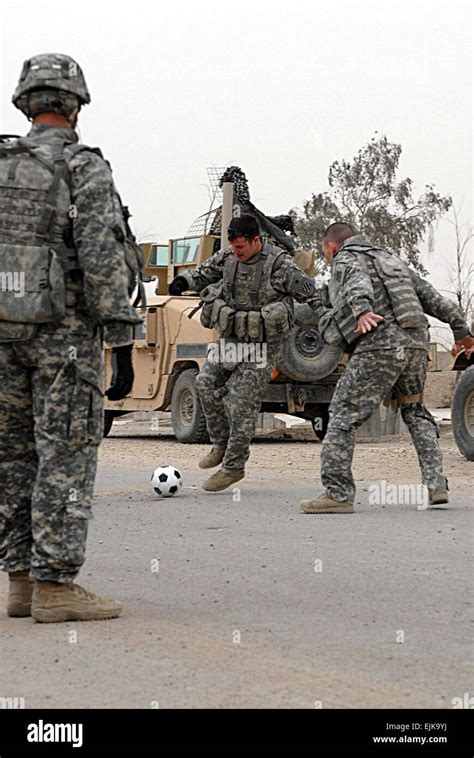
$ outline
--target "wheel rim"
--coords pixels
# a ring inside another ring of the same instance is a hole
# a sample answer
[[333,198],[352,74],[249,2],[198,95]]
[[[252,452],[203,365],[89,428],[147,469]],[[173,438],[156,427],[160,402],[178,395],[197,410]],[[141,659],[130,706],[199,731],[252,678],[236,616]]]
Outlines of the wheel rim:
[[302,329],[299,329],[295,337],[295,344],[300,354],[306,358],[314,358],[320,354],[324,347],[324,343],[317,329],[309,328]]
[[469,393],[464,408],[464,420],[467,430],[471,436],[474,436],[474,390]]
[[182,391],[179,405],[180,421],[185,425],[191,425],[193,420],[194,408],[194,399],[191,390],[186,388]]

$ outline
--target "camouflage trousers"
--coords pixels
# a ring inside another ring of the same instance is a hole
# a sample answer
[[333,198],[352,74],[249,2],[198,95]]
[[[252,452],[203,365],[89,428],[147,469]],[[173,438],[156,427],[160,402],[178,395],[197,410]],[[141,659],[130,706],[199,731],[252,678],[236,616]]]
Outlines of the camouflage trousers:
[[[329,497],[340,502],[354,502],[355,486],[351,470],[355,438],[355,429],[371,416],[393,387],[408,399],[423,392],[427,367],[427,355],[425,351],[409,348],[356,353],[352,356],[344,373],[338,382],[329,410],[330,419],[321,454],[321,480]],[[445,490],[446,480],[442,472],[442,456],[438,441],[439,435],[434,418],[421,401],[405,403],[402,397],[401,412],[403,420],[407,426],[417,453],[423,482],[429,490]]]
[[40,325],[34,339],[0,344],[0,423],[2,431],[0,439],[0,562],[5,571],[29,570],[36,579],[60,582],[72,581],[83,563],[96,472],[98,447],[103,433],[102,358],[100,335],[88,318],[69,309],[66,318],[61,323]]
[[259,411],[266,386],[270,380],[276,361],[276,349],[267,346],[265,362],[259,366],[254,363],[244,362],[233,365],[225,361],[207,359],[196,380],[197,391],[206,418],[207,428],[212,444],[226,450],[222,465],[224,471],[233,473],[243,470],[250,454],[250,444],[254,435]]

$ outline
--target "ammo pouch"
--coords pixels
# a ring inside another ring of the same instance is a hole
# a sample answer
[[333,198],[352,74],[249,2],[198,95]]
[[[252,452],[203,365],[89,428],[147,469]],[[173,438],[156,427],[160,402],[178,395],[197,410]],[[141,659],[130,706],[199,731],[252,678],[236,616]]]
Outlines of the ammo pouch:
[[[0,321],[13,322],[16,326],[11,332],[11,336],[7,337],[8,325],[2,324],[5,339],[28,339],[19,335],[18,325],[31,324],[38,324],[59,321],[64,318],[66,310],[66,292],[64,272],[58,256],[54,250],[47,246],[0,243]],[[31,329],[25,329],[24,334],[31,334]]]
[[291,306],[284,301],[278,301],[267,305],[263,307],[261,312],[265,328],[266,340],[269,344],[282,342],[289,335],[294,325],[294,318]]
[[262,313],[259,311],[252,310],[247,312],[247,330],[248,336],[250,340],[255,342],[259,342],[263,341],[264,333]]
[[235,334],[236,338],[241,341],[244,341],[247,335],[247,318],[248,312],[244,310],[238,310],[235,314],[234,326]]
[[221,337],[228,337],[233,335],[234,331],[234,322],[236,311],[224,302],[223,306],[218,309],[218,316],[215,329],[217,329]]
[[213,284],[209,285],[201,291],[200,295],[202,306],[200,317],[201,323],[205,328],[212,328],[212,314],[214,303],[217,299],[221,299],[222,292],[222,288],[221,284],[216,285]]
[[234,328],[235,335],[238,340],[246,342],[259,342],[263,341],[263,321],[261,312],[256,310],[247,311],[245,310],[237,310],[235,313]]
[[222,297],[222,283],[209,285],[201,291],[201,301],[203,304],[200,317],[201,323],[205,328],[216,328],[222,338],[233,335],[235,310],[227,305],[225,301]]

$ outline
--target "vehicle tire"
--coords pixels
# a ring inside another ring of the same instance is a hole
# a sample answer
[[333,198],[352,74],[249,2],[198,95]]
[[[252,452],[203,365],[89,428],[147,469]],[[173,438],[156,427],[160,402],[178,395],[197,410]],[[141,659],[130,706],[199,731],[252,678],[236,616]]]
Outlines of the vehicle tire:
[[455,440],[460,451],[468,461],[474,461],[474,365],[463,372],[455,386],[452,399],[451,410],[452,429]]
[[342,358],[343,352],[340,348],[331,346],[325,343],[315,326],[295,326],[289,336],[281,346],[276,366],[289,378],[296,381],[309,382],[316,381],[325,377],[333,372]]
[[171,417],[174,434],[178,441],[184,443],[204,443],[209,442],[205,417],[198,396],[196,388],[196,378],[198,374],[198,369],[185,369],[177,379],[173,388],[171,402]]
[[114,411],[108,410],[104,410],[104,430],[103,434],[104,438],[108,436],[112,427],[113,422],[115,415]]

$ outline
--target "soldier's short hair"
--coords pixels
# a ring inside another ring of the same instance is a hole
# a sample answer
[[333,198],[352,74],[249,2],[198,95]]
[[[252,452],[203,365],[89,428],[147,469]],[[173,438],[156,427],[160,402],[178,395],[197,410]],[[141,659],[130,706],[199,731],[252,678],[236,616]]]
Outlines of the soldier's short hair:
[[242,214],[241,216],[233,218],[228,228],[227,235],[230,242],[240,237],[243,237],[250,241],[254,239],[255,237],[260,235],[260,231],[258,223],[255,217],[250,214]]
[[354,230],[348,223],[342,222],[336,222],[329,225],[325,231],[323,237],[323,242],[333,242],[339,245],[342,245],[344,241],[355,234]]

